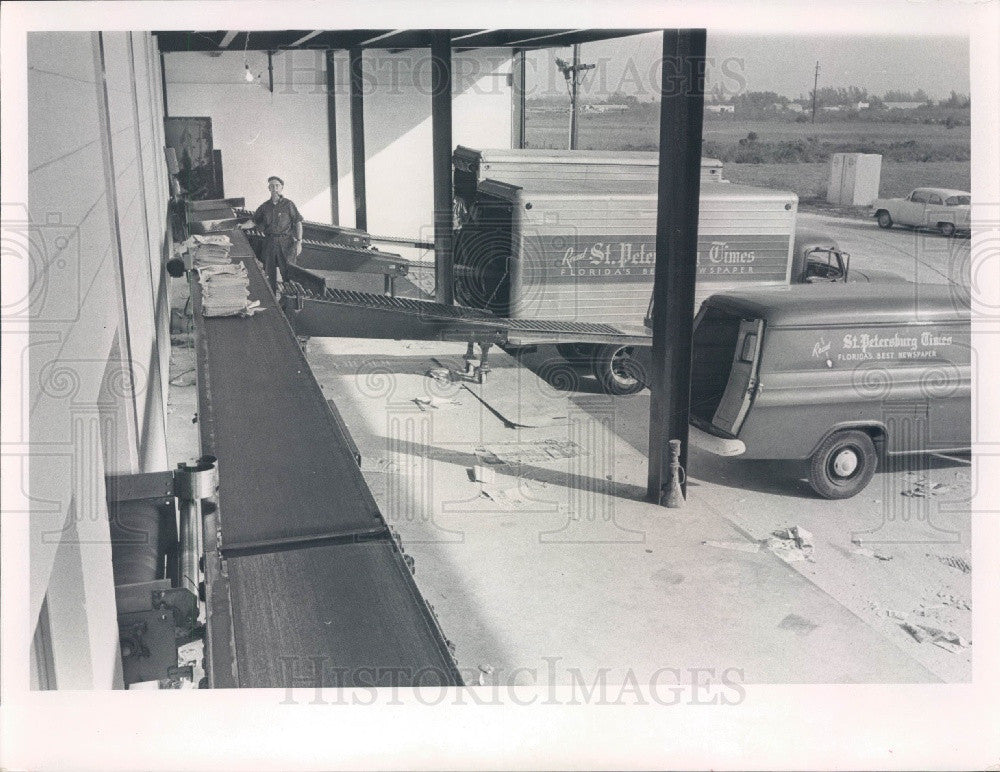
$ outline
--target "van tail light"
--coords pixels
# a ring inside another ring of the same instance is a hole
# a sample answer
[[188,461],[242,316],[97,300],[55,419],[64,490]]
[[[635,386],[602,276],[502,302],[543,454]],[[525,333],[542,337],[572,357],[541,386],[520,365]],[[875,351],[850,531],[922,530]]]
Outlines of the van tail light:
[[757,347],[757,335],[753,333],[745,335],[740,356],[740,360],[744,362],[750,363],[754,362],[754,358]]

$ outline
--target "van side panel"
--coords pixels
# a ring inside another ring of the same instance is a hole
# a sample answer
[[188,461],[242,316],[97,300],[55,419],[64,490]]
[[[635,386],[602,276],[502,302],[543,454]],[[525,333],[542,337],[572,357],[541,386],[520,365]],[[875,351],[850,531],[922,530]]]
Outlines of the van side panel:
[[810,328],[773,328],[765,330],[759,375],[760,389],[738,437],[747,445],[746,458],[775,459],[806,459],[832,430],[856,425],[885,427],[888,453],[916,453],[936,449],[968,447],[971,441],[971,370],[970,325],[965,321],[913,324],[844,325]]
[[[526,190],[521,192],[519,243],[521,247],[519,265],[511,269],[511,317],[532,318],[642,325],[651,296],[655,261],[656,197],[649,195],[532,195]],[[784,285],[788,283],[797,200],[794,194],[781,195],[738,186],[722,185],[702,191],[699,219],[697,305],[710,294],[750,285]]]

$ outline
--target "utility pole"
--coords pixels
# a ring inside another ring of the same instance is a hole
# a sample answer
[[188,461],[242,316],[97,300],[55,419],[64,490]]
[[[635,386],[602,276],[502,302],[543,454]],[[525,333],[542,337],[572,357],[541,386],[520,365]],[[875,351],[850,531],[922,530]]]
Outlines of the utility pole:
[[566,79],[571,102],[569,138],[569,149],[574,150],[578,148],[578,86],[582,78],[577,74],[595,68],[596,64],[580,64],[580,44],[573,44],[573,64],[571,65],[558,57],[555,61],[557,66]]
[[818,77],[820,68],[818,60],[815,67],[814,84],[812,106],[812,123],[815,123],[817,100]]

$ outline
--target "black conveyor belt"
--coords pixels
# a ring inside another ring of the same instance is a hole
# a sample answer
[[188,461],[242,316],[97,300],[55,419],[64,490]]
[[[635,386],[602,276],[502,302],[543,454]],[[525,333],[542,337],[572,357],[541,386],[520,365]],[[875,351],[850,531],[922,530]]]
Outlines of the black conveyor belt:
[[[462,681],[434,615],[420,595],[405,558],[389,530],[361,474],[354,451],[339,428],[284,316],[277,306],[242,231],[231,231],[232,257],[244,262],[250,279],[250,300],[260,300],[266,310],[249,318],[203,318],[199,286],[192,280],[198,362],[199,420],[203,453],[219,458],[218,510],[206,516],[207,667],[211,686],[240,687],[415,685],[460,685]],[[190,219],[215,219],[216,209],[188,213]]]
[[195,312],[198,328],[200,423],[203,452],[218,457],[220,466],[220,508],[223,551],[327,538],[343,538],[383,531],[386,526],[348,448],[341,440],[324,397],[241,232],[232,231],[232,257],[240,259],[248,269],[251,300],[260,300],[266,310],[249,318],[200,318],[200,290],[194,284]]

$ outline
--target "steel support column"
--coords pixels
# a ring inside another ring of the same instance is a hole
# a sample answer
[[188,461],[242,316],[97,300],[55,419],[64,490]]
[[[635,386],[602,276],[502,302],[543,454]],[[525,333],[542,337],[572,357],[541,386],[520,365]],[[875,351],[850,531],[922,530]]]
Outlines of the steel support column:
[[432,34],[431,52],[432,60],[432,142],[434,201],[435,279],[435,298],[437,302],[450,305],[454,303],[453,280],[453,203],[452,180],[452,71],[450,30],[435,30]]
[[350,91],[352,158],[355,210],[355,228],[367,231],[366,177],[365,166],[365,141],[364,137],[362,48],[350,48]]
[[524,49],[514,49],[513,53],[511,81],[512,93],[512,148],[518,149],[526,147],[526,126],[525,122],[526,116],[526,55]]
[[331,203],[331,225],[339,225],[339,179],[336,104],[336,85],[334,51],[328,50],[325,55],[325,70],[327,94],[327,119],[330,187]]
[[652,324],[653,338],[650,386],[649,459],[647,495],[654,502],[658,501],[664,485],[669,483],[668,440],[681,440],[680,466],[687,468],[692,336],[696,272],[701,145],[704,101],[706,30],[665,30],[663,36],[657,226]]

